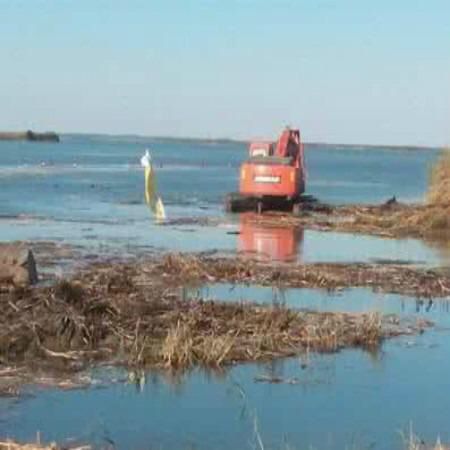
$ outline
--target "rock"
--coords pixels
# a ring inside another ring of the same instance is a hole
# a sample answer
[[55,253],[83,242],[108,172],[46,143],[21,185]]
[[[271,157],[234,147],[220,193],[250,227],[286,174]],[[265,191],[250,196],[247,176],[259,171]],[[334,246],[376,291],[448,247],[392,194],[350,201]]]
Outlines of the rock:
[[22,244],[0,244],[0,283],[11,283],[16,286],[27,286],[37,283],[38,278],[35,260],[32,251],[26,246]]

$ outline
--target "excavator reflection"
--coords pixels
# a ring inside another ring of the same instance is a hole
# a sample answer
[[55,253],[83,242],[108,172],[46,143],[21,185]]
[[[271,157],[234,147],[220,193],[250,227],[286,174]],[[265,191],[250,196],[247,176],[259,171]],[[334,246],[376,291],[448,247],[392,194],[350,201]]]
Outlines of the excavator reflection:
[[304,237],[304,233],[303,229],[296,227],[276,224],[270,225],[258,223],[258,216],[252,213],[240,214],[240,233],[238,239],[238,252],[244,256],[262,261],[275,260],[273,261],[289,262],[301,259],[301,250]]

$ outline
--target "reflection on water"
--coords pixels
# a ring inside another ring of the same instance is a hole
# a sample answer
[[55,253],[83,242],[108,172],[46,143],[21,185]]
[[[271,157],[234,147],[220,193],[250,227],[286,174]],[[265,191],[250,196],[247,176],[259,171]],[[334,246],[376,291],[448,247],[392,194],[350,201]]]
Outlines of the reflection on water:
[[239,253],[261,260],[270,260],[287,262],[301,260],[301,249],[304,237],[304,230],[298,227],[281,225],[279,226],[268,226],[259,224],[255,222],[253,214],[240,214],[240,231],[237,248]]
[[448,267],[450,267],[450,240],[448,239],[436,239],[434,240],[428,240],[427,243],[430,247],[434,248],[439,255],[441,259],[443,264],[444,264]]
[[[349,349],[337,355],[315,355],[261,364],[238,365],[223,373],[157,374],[140,372],[129,376],[128,382],[109,384],[100,389],[71,391],[43,390],[18,403],[0,399],[0,436],[33,441],[38,430],[46,442],[75,438],[114,448],[203,449],[255,448],[255,422],[265,448],[315,448],[319,450],[353,447],[393,450],[404,448],[397,432],[413,423],[415,431],[429,443],[440,434],[443,442],[450,441],[448,422],[450,410],[447,375],[450,371],[449,304],[374,293],[360,288],[330,295],[322,291],[262,289],[217,284],[198,291],[196,295],[232,301],[244,300],[287,304],[294,307],[333,311],[376,311],[428,317],[439,325],[437,330],[389,341],[378,354]],[[141,141],[112,142],[106,139],[76,137],[63,139],[55,154],[54,145],[9,143],[0,144],[0,210],[8,218],[0,221],[1,239],[56,239],[88,249],[92,256],[116,253],[122,257],[152,250],[202,251],[211,249],[236,251],[265,260],[316,262],[370,261],[378,258],[439,264],[440,258],[434,250],[415,240],[398,241],[339,233],[324,233],[281,227],[266,228],[240,221],[238,236],[231,227],[172,226],[160,227],[150,223],[142,199],[142,174],[134,165],[146,144]],[[421,197],[426,185],[426,169],[436,152],[366,151],[324,149],[307,151],[311,192],[326,202],[378,202],[395,195],[402,200]],[[239,164],[246,153],[245,145],[229,143],[216,147],[189,142],[150,142],[156,160],[163,163],[160,180],[171,218],[222,215],[221,196],[236,189]],[[296,384],[257,382],[265,377],[296,380]],[[41,161],[53,161],[51,168],[39,166]],[[36,219],[19,220],[13,218],[24,214]],[[126,381],[126,373],[117,375]],[[27,163],[31,169],[20,168]]]
[[[291,306],[329,310],[396,312],[403,316],[423,317],[436,322],[440,326],[417,336],[408,336],[388,341],[380,352],[370,353],[359,350],[346,350],[334,355],[309,354],[301,357],[263,363],[238,365],[221,372],[192,371],[183,375],[176,373],[141,372],[127,374],[121,371],[99,369],[93,372],[93,378],[103,380],[97,389],[66,391],[48,389],[35,392],[35,396],[14,403],[9,400],[0,400],[0,436],[33,441],[38,430],[45,441],[67,442],[72,437],[102,446],[112,445],[119,449],[135,448],[184,449],[188,448],[228,450],[232,448],[255,449],[255,421],[265,448],[307,448],[312,447],[322,450],[346,448],[357,440],[363,448],[373,445],[380,450],[394,450],[404,448],[397,431],[407,430],[411,422],[416,432],[428,442],[440,434],[444,443],[450,439],[447,420],[450,415],[450,404],[447,397],[448,381],[445,374],[450,372],[449,343],[450,316],[447,303],[422,301],[396,295],[380,295],[365,289],[355,289],[333,294],[315,290],[294,290],[279,291],[263,288],[236,286],[215,285],[209,288],[214,297],[237,301],[242,297],[260,302],[278,295]],[[111,378],[124,382],[109,384],[103,382]],[[278,380],[275,384],[266,381],[271,379]]]
[[[183,378],[167,379],[152,372],[126,383],[117,383],[97,389],[72,391],[42,390],[35,396],[15,404],[7,401],[0,401],[0,435],[33,441],[38,429],[45,441],[67,442],[72,437],[102,446],[110,444],[119,449],[135,448],[184,449],[188,448],[228,450],[232,448],[252,449],[255,437],[255,420],[265,448],[285,448],[283,442],[294,448],[313,448],[327,450],[348,447],[357,438],[365,447],[371,445],[380,450],[403,449],[398,430],[407,430],[411,421],[416,432],[427,441],[433,441],[439,433],[445,443],[450,437],[447,426],[450,408],[446,392],[447,381],[443,375],[450,370],[450,362],[446,355],[449,349],[447,333],[403,338],[388,343],[381,353],[372,355],[361,351],[344,351],[337,355],[313,355],[264,364],[239,365],[230,369],[219,377],[196,370]],[[274,384],[260,381],[265,376],[287,381]]]
[[369,288],[353,288],[342,291],[330,291],[323,289],[310,289],[286,288],[275,286],[270,287],[239,284],[219,283],[200,287],[182,288],[181,298],[186,299],[200,298],[208,300],[218,300],[228,302],[254,302],[267,305],[281,305],[296,309],[335,312],[347,312],[351,313],[368,312],[377,312],[385,314],[397,314],[401,316],[415,319],[424,316],[440,326],[450,327],[450,297],[436,300],[430,299],[413,299],[402,295],[372,292]]

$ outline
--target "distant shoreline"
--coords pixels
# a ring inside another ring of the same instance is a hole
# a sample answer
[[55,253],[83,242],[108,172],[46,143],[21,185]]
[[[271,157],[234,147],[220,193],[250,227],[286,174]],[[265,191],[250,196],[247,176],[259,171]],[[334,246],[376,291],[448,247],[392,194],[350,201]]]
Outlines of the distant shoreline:
[[[54,132],[44,132],[40,133],[29,130],[21,132],[0,132],[0,141],[56,142],[60,142],[61,138],[76,139],[89,139],[93,141],[101,141],[132,143],[143,145],[149,145],[159,143],[187,143],[195,145],[225,145],[229,144],[244,145],[248,145],[250,140],[227,138],[174,137],[168,136],[151,136],[127,134],[120,134],[116,135],[112,134],[92,133],[63,133],[60,135]],[[352,144],[321,142],[305,142],[305,147],[312,149],[331,149],[336,150],[343,149],[366,150],[418,151],[437,150],[442,147],[413,145],[363,144]]]
[[47,132],[39,133],[28,130],[29,131],[17,132],[0,132],[0,141],[19,141],[40,142],[44,141],[49,142],[60,142],[60,136],[54,132]]
[[[217,145],[236,144],[247,145],[251,140],[227,138],[208,138],[186,137],[152,136],[126,134],[116,135],[110,134],[84,133],[64,133],[62,136],[70,138],[85,138],[102,141],[121,142],[132,142],[137,144],[168,143],[172,142],[177,143],[186,143],[202,145]],[[311,148],[334,148],[356,149],[369,150],[373,149],[397,150],[409,150],[413,151],[420,150],[435,150],[441,147],[412,145],[362,144],[348,144],[338,143],[316,142],[304,142],[305,146]]]

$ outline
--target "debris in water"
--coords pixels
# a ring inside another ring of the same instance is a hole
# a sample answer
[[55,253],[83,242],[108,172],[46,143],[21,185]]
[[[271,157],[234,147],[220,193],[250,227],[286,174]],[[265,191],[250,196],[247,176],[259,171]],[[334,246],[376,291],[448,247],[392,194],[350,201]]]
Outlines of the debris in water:
[[4,306],[0,321],[0,368],[19,366],[75,373],[95,363],[108,363],[127,366],[131,368],[157,367],[169,369],[186,369],[194,366],[219,367],[238,362],[265,360],[309,352],[334,352],[346,347],[377,348],[385,338],[419,332],[418,327],[401,323],[375,313],[361,314],[299,311],[280,306],[265,306],[216,302],[201,299],[186,300],[181,297],[179,287],[186,281],[186,271],[194,270],[191,275],[206,275],[204,263],[192,266],[189,259],[171,257],[162,263],[126,265],[115,264],[94,266],[70,280],[64,280],[55,285],[24,289],[8,292],[0,292],[0,302]]

